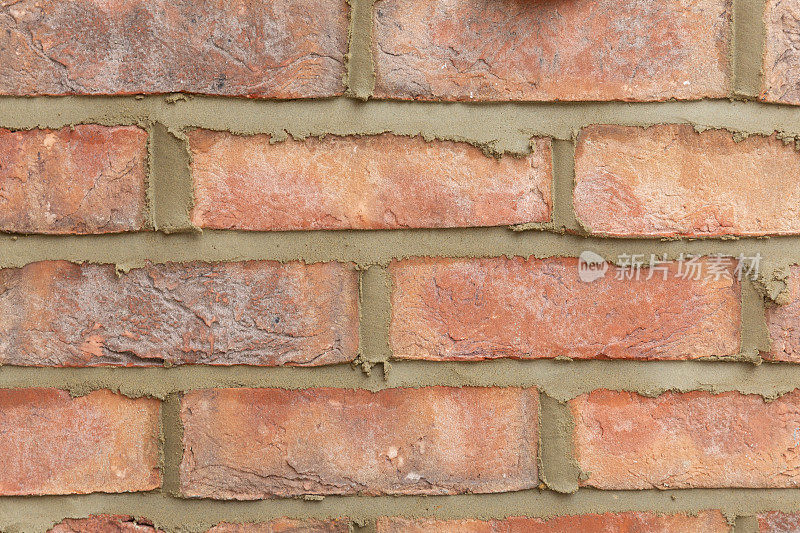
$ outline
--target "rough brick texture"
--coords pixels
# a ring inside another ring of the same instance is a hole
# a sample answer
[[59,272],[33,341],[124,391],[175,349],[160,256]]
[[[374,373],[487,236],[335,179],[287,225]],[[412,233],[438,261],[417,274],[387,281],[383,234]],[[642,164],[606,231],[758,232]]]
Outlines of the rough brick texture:
[[208,533],[351,533],[350,521],[346,519],[318,520],[309,519],[305,520],[285,519],[277,519],[265,523],[247,524],[221,524],[209,530]]
[[371,229],[427,227],[491,226],[550,220],[552,168],[550,139],[534,139],[532,155],[521,158],[505,156],[499,160],[485,155],[477,148],[465,143],[433,141],[386,134],[366,137],[325,137],[271,144],[269,135],[239,136],[229,133],[195,130],[189,133],[196,198],[192,219],[196,226],[207,228],[256,230]]
[[779,306],[772,304],[768,305],[765,310],[767,323],[771,340],[770,352],[761,355],[766,359],[778,361],[800,362],[800,266],[794,264],[790,269],[790,275],[787,280],[789,297],[788,303]]
[[640,100],[689,99],[726,96],[729,88],[729,68],[730,2],[723,0],[667,0],[659,2],[632,0],[574,0],[563,2],[503,0],[491,3],[481,0],[424,0],[418,1],[378,0],[374,19],[376,78],[376,96],[384,98],[443,100]]
[[800,31],[800,3],[795,0],[766,0],[766,10],[764,18],[766,30],[763,60],[763,73],[761,98],[766,101],[797,105],[800,104],[800,46],[798,46],[798,35]]
[[151,490],[159,487],[161,478],[158,462],[159,416],[160,409],[158,400],[145,398],[131,399],[103,390],[78,398],[71,398],[68,392],[52,389],[0,389],[0,472],[0,495],[81,494],[95,492],[122,492]]
[[729,533],[730,528],[721,512],[715,511],[701,511],[695,516],[679,515],[661,515],[650,513],[637,512],[594,514],[555,517],[547,520],[538,518],[514,517],[503,520],[458,520],[410,519],[395,517],[384,517],[377,520],[376,533],[611,533],[616,532],[639,533]]
[[581,484],[603,489],[696,488],[738,487],[755,488],[800,487],[800,454],[797,449],[797,434],[800,423],[800,392],[794,392],[768,403],[759,396],[731,392],[716,395],[704,392],[665,393],[655,398],[647,398],[634,393],[599,390],[578,397],[570,402],[575,422],[575,454],[580,467],[588,476]]
[[161,530],[157,529],[150,523],[145,520],[126,515],[98,515],[86,518],[78,519],[67,519],[54,526],[48,533],[163,533]]
[[576,149],[574,205],[577,217],[587,229],[598,234],[618,236],[666,236],[775,235],[800,233],[800,193],[794,185],[795,178],[800,176],[800,152],[776,137],[751,136],[742,140],[725,130],[709,130],[698,134],[691,125],[660,125],[647,128],[600,125],[587,127],[579,135]]
[[116,94],[185,92],[221,95],[278,98],[330,97],[343,92],[344,58],[346,52],[348,9],[345,0],[244,0],[195,2],[191,0],[131,0],[123,2],[39,0],[22,0],[0,4],[0,94],[25,95]]
[[648,271],[643,268],[640,280],[617,279],[617,267],[611,267],[603,278],[587,283],[579,279],[578,260],[573,258],[529,259],[500,257],[481,259],[420,258],[393,262],[389,268],[393,282],[390,342],[395,357],[437,360],[476,360],[499,357],[532,358],[567,356],[573,358],[685,359],[738,353],[740,321],[739,284],[732,276],[697,281],[678,277],[678,263],[663,265],[668,270],[656,272],[648,281]]
[[105,127],[94,125],[80,125],[58,130],[40,130],[14,131],[0,128],[0,231],[25,233],[86,234],[141,230],[145,224],[145,180],[147,149],[147,133],[138,127]]
[[800,514],[794,513],[768,512],[757,515],[758,529],[758,533],[795,533],[800,531]]
[[353,266],[339,263],[304,264],[263,261],[224,263],[172,263],[149,265],[118,276],[113,265],[75,264],[63,261],[45,261],[14,269],[0,270],[0,363],[20,365],[71,366],[117,365],[138,366],[187,363],[273,365],[319,365],[354,360],[358,345],[358,275]]
[[252,499],[317,494],[441,494],[501,492],[529,488],[537,486],[537,441],[538,396],[535,390],[512,388],[470,388],[430,387],[415,389],[390,389],[374,393],[364,390],[324,389],[287,390],[279,389],[217,389],[192,392],[184,396],[182,406],[184,457],[180,468],[182,493],[187,496],[223,499]]

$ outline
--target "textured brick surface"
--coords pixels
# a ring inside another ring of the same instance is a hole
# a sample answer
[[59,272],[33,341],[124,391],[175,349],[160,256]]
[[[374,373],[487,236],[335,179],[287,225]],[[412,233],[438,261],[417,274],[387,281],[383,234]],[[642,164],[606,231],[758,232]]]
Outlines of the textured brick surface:
[[800,104],[800,48],[798,40],[800,33],[800,3],[796,0],[766,0],[766,10],[764,18],[766,28],[762,86],[761,98],[766,101],[790,104]]
[[28,95],[164,93],[177,91],[222,95],[279,98],[319,97],[343,93],[344,57],[346,52],[348,9],[345,0],[242,0],[197,2],[190,0],[128,0],[123,2],[39,0],[3,1],[0,13],[0,94]]
[[41,130],[11,131],[0,128],[0,231],[28,233],[75,233],[84,234],[128,231],[141,229],[145,222],[145,185],[147,133],[138,127],[105,127],[94,125],[79,125],[58,130]]
[[728,533],[730,528],[721,512],[715,511],[700,511],[696,516],[678,515],[661,515],[650,513],[637,512],[592,514],[555,517],[547,520],[538,518],[514,517],[503,520],[459,520],[411,519],[392,517],[378,518],[376,533],[622,533]]
[[0,456],[0,495],[83,494],[93,492],[122,492],[151,490],[160,486],[160,473],[158,463],[159,401],[147,398],[131,399],[103,390],[78,398],[71,398],[68,392],[52,389],[0,389],[0,449],[5,450]]
[[431,387],[416,389],[390,389],[375,393],[364,390],[326,389],[285,390],[279,389],[220,389],[191,392],[182,399],[184,458],[180,468],[182,493],[187,496],[226,499],[252,499],[313,494],[440,494],[500,492],[529,488],[537,486],[537,433],[538,397],[535,389]]
[[14,269],[0,270],[0,363],[22,365],[67,366],[117,365],[143,366],[167,362],[173,364],[188,363],[274,365],[316,365],[349,361],[355,357],[358,345],[358,275],[352,265],[336,263],[303,264],[262,261],[223,263],[167,263],[138,268],[117,276],[113,265],[75,264],[62,261],[45,261]]
[[794,184],[800,176],[800,152],[776,137],[752,136],[740,141],[730,131],[710,130],[698,134],[690,125],[659,125],[648,128],[603,125],[588,127],[580,133],[576,149],[574,206],[579,220],[594,233],[619,236],[694,236],[800,234],[800,192]]
[[318,520],[309,519],[305,520],[285,519],[277,519],[265,523],[245,524],[221,524],[209,530],[208,533],[351,533],[350,521],[346,519]]
[[766,307],[766,318],[771,340],[770,352],[762,355],[765,359],[780,361],[800,362],[800,266],[794,265],[790,269],[790,275],[787,281],[789,290],[789,300],[787,304],[779,306],[771,304]]
[[532,155],[522,158],[504,156],[499,160],[486,156],[477,148],[465,143],[433,141],[386,134],[366,137],[326,137],[270,144],[270,136],[262,135],[245,137],[222,132],[195,130],[189,133],[196,198],[192,219],[195,225],[208,228],[259,230],[358,229],[387,229],[411,227],[443,227],[490,226],[550,220],[552,168],[550,139],[534,139]]
[[655,398],[647,398],[634,393],[599,390],[578,397],[570,402],[575,421],[575,454],[580,467],[588,476],[583,485],[606,489],[692,488],[742,487],[752,488],[800,486],[800,454],[797,449],[798,428],[800,424],[800,392],[796,391],[768,403],[759,396],[732,392],[715,395],[705,392],[665,393]]
[[573,0],[565,2],[502,0],[493,4],[482,0],[424,0],[413,2],[378,0],[374,20],[376,76],[376,96],[407,99],[480,100],[658,100],[673,98],[725,97],[728,91],[730,2],[723,0],[668,0],[657,2],[630,0]]
[[540,260],[502,257],[481,259],[420,258],[393,262],[389,268],[393,281],[390,339],[394,357],[440,360],[476,360],[499,357],[530,358],[566,356],[574,358],[688,359],[714,355],[738,354],[740,321],[739,284],[731,277],[697,281],[678,277],[678,263],[669,263],[665,282],[663,271],[657,272],[647,281],[648,271],[642,270],[641,280],[617,280],[617,267],[611,267],[603,278],[590,283],[580,281],[577,258],[557,258]]
[[98,515],[86,518],[78,519],[67,519],[56,525],[47,533],[163,533],[162,531],[155,528],[149,522],[126,515]]
[[800,514],[796,513],[766,512],[768,513],[762,513],[757,516],[758,528],[758,533],[795,533],[800,531]]

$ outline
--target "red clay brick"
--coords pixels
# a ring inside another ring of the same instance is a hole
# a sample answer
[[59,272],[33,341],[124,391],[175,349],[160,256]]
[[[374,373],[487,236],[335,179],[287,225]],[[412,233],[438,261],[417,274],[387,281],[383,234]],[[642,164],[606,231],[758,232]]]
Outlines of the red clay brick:
[[503,0],[490,5],[480,0],[421,0],[414,2],[378,0],[374,19],[376,78],[375,95],[380,98],[439,100],[652,100],[726,97],[729,89],[729,48],[731,3],[727,0],[668,0],[646,3],[635,0],[573,0],[564,2]]
[[25,95],[114,94],[185,92],[219,95],[277,98],[299,98],[333,96],[343,93],[344,58],[347,44],[348,6],[344,0],[246,0],[195,2],[187,0],[130,0],[122,2],[39,0],[21,0],[6,6],[0,17],[0,94]]
[[730,355],[739,353],[740,309],[740,286],[732,275],[697,281],[679,277],[678,262],[666,264],[667,272],[657,272],[647,281],[648,271],[642,268],[640,280],[616,279],[619,269],[611,266],[603,278],[590,283],[580,281],[576,258],[530,259],[500,257],[476,259],[419,258],[393,262],[389,268],[393,281],[390,341],[394,356],[400,358],[438,360],[477,360],[500,357],[539,358],[566,356],[573,358],[688,359],[717,355]]
[[265,523],[247,524],[221,524],[209,530],[208,533],[351,533],[350,523],[349,519],[318,520],[306,519],[307,520],[285,519],[277,519]]
[[191,392],[182,399],[184,458],[180,468],[182,493],[186,496],[241,500],[314,494],[443,494],[500,492],[525,489],[537,486],[538,396],[534,389],[429,387],[416,389],[389,389],[374,393],[366,390],[322,389],[289,390],[279,389],[216,389]]
[[800,531],[800,514],[795,513],[768,512],[757,515],[758,527],[758,533],[795,533]]
[[789,292],[789,302],[784,306],[771,305],[766,308],[766,319],[771,339],[771,348],[769,353],[762,355],[766,360],[800,362],[800,266],[794,264],[790,269],[790,275],[787,281]]
[[26,233],[87,234],[142,230],[145,224],[145,181],[147,132],[137,127],[106,127],[94,125],[79,125],[58,130],[43,130],[11,131],[0,128],[0,231]]
[[538,518],[514,517],[503,520],[482,520],[468,519],[460,520],[410,519],[394,517],[383,517],[378,519],[376,533],[603,533],[622,532],[633,533],[729,533],[730,529],[725,518],[719,510],[699,511],[696,516],[690,516],[678,514],[660,515],[652,513],[636,512],[593,514],[554,517],[546,520]]
[[5,450],[0,456],[0,495],[84,494],[94,492],[122,492],[151,490],[159,487],[161,479],[158,452],[160,401],[147,398],[131,399],[103,390],[78,398],[71,398],[68,392],[52,389],[0,389],[0,449]]
[[420,137],[406,137],[387,134],[367,137],[325,137],[271,144],[268,135],[238,136],[229,133],[195,130],[189,133],[196,198],[192,219],[195,225],[206,228],[258,230],[367,229],[389,229],[411,227],[444,227],[491,226],[550,220],[552,168],[550,139],[533,139],[533,154],[522,158],[504,156],[498,160],[484,155],[479,149],[468,144],[445,141],[426,142]]
[[67,519],[56,525],[47,533],[163,533],[162,531],[154,528],[152,524],[140,519],[125,515],[99,515],[81,519]]
[[766,28],[761,99],[772,102],[800,105],[800,49],[797,44],[797,37],[800,26],[800,4],[795,0],[767,0],[764,18]]
[[64,261],[44,261],[16,269],[0,270],[0,363],[18,365],[71,366],[180,364],[184,363],[274,365],[316,365],[346,362],[355,358],[358,345],[358,274],[352,265],[336,263],[303,264],[262,261],[224,263],[172,263],[148,265],[118,276],[113,265],[75,264]]
[[779,488],[800,486],[800,454],[797,449],[798,429],[800,425],[800,390],[768,402],[759,396],[730,392],[716,395],[704,392],[677,393],[667,392],[655,398],[648,398],[634,393],[598,390],[578,397],[570,402],[575,422],[575,453],[579,466],[589,477],[581,484],[602,489],[699,488],[741,487],[750,488]]
[[776,137],[751,136],[739,141],[732,132],[721,130],[695,131],[692,126],[672,124],[646,128],[606,125],[589,126],[580,133],[576,149],[574,205],[577,216],[584,226],[594,233],[616,236],[717,236],[729,234],[752,236],[791,234],[800,233],[800,194],[794,184],[800,176],[800,152]]

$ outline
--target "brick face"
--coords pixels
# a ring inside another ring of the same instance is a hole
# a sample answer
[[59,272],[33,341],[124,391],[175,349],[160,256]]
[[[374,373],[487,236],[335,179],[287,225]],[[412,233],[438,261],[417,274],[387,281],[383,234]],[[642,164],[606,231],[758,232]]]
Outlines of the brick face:
[[352,265],[336,263],[303,264],[262,261],[223,263],[172,263],[148,265],[118,276],[113,265],[75,264],[62,261],[44,261],[16,269],[0,270],[0,361],[4,364],[54,366],[84,366],[107,365],[141,366],[184,363],[274,365],[315,365],[346,362],[355,358],[358,345],[358,274]]
[[790,275],[788,279],[789,299],[788,304],[779,306],[772,304],[768,305],[765,312],[767,325],[770,334],[771,344],[769,353],[761,354],[765,359],[779,361],[800,362],[800,266],[794,264],[790,269]]
[[560,516],[545,520],[540,518],[514,517],[502,520],[458,520],[410,519],[395,517],[383,517],[378,519],[376,529],[377,533],[594,533],[603,532],[658,533],[729,533],[730,527],[720,511],[699,511],[695,516],[677,515],[664,515],[642,512],[591,514],[571,516]]
[[602,489],[699,488],[743,487],[748,488],[779,488],[800,486],[800,457],[796,447],[798,427],[800,423],[800,394],[796,391],[768,403],[759,396],[731,392],[716,395],[704,392],[675,393],[667,392],[655,398],[647,398],[634,393],[599,390],[578,397],[570,402],[575,422],[575,454],[580,467],[589,476],[581,484]]
[[655,272],[649,281],[645,269],[640,280],[618,280],[615,266],[603,278],[590,283],[580,281],[577,258],[528,259],[502,257],[481,259],[452,259],[420,258],[393,262],[389,268],[393,282],[390,342],[395,357],[436,360],[477,360],[500,357],[531,358],[566,356],[574,358],[685,359],[738,353],[740,320],[739,285],[731,276],[699,281],[678,277],[678,263],[669,263],[667,272]]
[[768,512],[757,515],[758,529],[758,533],[794,533],[800,530],[800,514],[795,513]]
[[133,0],[122,2],[38,0],[21,0],[6,7],[0,15],[0,94],[23,95],[114,94],[186,92],[219,95],[276,98],[303,98],[333,96],[343,93],[344,58],[347,44],[348,7],[344,0],[244,0],[197,2],[189,0]]
[[188,392],[182,400],[183,441],[185,453],[181,467],[181,486],[184,496],[242,500],[310,494],[443,494],[501,492],[529,488],[537,486],[538,398],[535,389],[430,387],[415,389],[389,389],[375,393],[364,390],[326,389],[287,390],[277,389],[219,389]]
[[797,36],[800,29],[800,4],[795,0],[767,0],[764,17],[766,33],[765,38],[765,48],[763,56],[763,73],[761,99],[765,101],[796,105],[800,104],[800,49],[797,45]]
[[54,526],[48,533],[163,533],[161,530],[157,529],[151,524],[128,515],[99,515],[86,518],[78,519],[67,519]]
[[374,20],[376,79],[376,97],[435,100],[648,100],[714,98],[727,96],[729,87],[730,2],[723,0],[668,0],[654,3],[634,0],[578,0],[566,2],[524,2],[505,0],[490,5],[480,0],[426,0],[420,1],[378,0]]
[[84,494],[94,492],[123,492],[152,490],[160,486],[161,477],[158,463],[159,401],[147,398],[131,399],[103,390],[78,398],[71,398],[68,392],[52,389],[0,389],[0,449],[5,450],[0,456],[0,495]]
[[147,132],[137,127],[106,127],[95,125],[79,125],[58,130],[37,129],[22,131],[11,131],[0,128],[0,231],[21,233],[84,234],[105,233],[140,230],[145,226],[145,180],[147,149]]
[[350,521],[346,519],[318,520],[308,519],[304,520],[286,519],[277,519],[265,523],[245,524],[221,524],[208,530],[208,533],[351,533]]
[[577,217],[587,229],[597,234],[617,236],[719,236],[727,234],[749,236],[800,234],[800,194],[794,184],[800,173],[800,152],[776,137],[752,136],[740,141],[730,131],[710,130],[698,134],[690,125],[662,125],[645,128],[605,125],[587,127],[579,135],[576,149],[574,205]]
[[552,167],[550,139],[534,139],[532,155],[520,158],[504,156],[498,160],[484,155],[479,149],[468,144],[445,141],[426,142],[422,138],[385,135],[361,137],[325,137],[271,144],[269,135],[239,136],[228,133],[196,130],[189,133],[196,198],[192,221],[198,227],[222,229],[267,230],[361,229],[392,229],[412,227],[444,227],[489,226],[550,221]]

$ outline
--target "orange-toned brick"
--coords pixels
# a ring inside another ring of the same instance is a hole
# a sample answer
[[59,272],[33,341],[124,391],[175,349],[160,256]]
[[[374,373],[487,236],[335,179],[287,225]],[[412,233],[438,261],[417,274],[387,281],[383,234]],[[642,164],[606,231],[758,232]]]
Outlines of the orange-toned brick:
[[220,263],[177,263],[153,264],[118,275],[113,265],[75,264],[64,261],[44,261],[16,269],[0,269],[0,362],[4,364],[54,366],[85,366],[108,365],[139,366],[186,363],[272,365],[317,365],[346,362],[355,358],[358,347],[358,274],[353,265],[337,263],[304,264],[263,261]]
[[491,4],[478,0],[380,0],[376,3],[374,20],[376,79],[375,96],[382,98],[441,100],[662,100],[670,98],[686,99],[726,97],[729,89],[729,65],[731,2],[727,0],[666,0],[645,3],[636,0],[500,1]]
[[767,512],[757,515],[758,529],[758,533],[797,533],[800,529],[800,513]]
[[575,423],[574,443],[577,462],[587,477],[581,484],[603,489],[700,488],[740,487],[751,488],[800,487],[800,452],[796,449],[800,424],[800,390],[768,402],[759,396],[731,392],[720,394],[701,392],[680,393],[668,392],[652,399],[634,393],[598,390],[570,401]]
[[484,520],[466,519],[458,520],[410,519],[395,517],[383,517],[378,519],[376,533],[601,533],[621,532],[636,533],[729,533],[730,528],[725,518],[719,510],[699,511],[695,516],[676,514],[668,515],[640,512],[593,514],[554,517],[550,519],[515,517],[502,520]]
[[0,128],[0,232],[75,234],[107,233],[139,230],[145,226],[145,184],[147,132],[137,127],[106,127],[95,125],[79,125],[58,130],[40,130],[14,131]]
[[787,280],[789,297],[786,305],[769,305],[766,309],[766,320],[771,339],[770,353],[762,354],[765,359],[780,361],[800,362],[800,266],[794,264],[790,269],[790,275]]
[[667,270],[649,273],[647,269],[640,270],[640,279],[617,279],[620,269],[611,266],[603,278],[588,283],[580,280],[577,258],[528,259],[499,257],[474,259],[418,258],[393,262],[389,268],[393,283],[390,341],[394,356],[400,358],[439,360],[477,360],[500,357],[535,358],[564,356],[575,358],[686,359],[737,354],[739,350],[740,313],[739,284],[730,273],[717,279],[695,281],[679,275],[679,262],[663,265]]
[[445,141],[426,142],[420,137],[406,137],[387,134],[375,136],[310,138],[300,141],[289,140],[271,145],[268,135],[238,136],[229,133],[195,130],[189,133],[196,198],[192,219],[196,226],[207,228],[257,230],[370,229],[389,229],[413,227],[445,227],[490,226],[550,220],[552,168],[550,139],[532,140],[533,151],[529,156],[520,158],[507,155],[497,159],[484,155],[479,149],[468,144]]
[[66,519],[53,527],[47,533],[164,533],[157,529],[149,522],[126,515],[97,515],[86,518],[78,519]]
[[773,102],[796,105],[800,104],[800,49],[797,44],[797,36],[800,31],[800,3],[796,0],[766,0],[764,19],[766,32],[765,37],[765,48],[763,56],[763,73],[761,95],[762,100]]
[[87,396],[71,398],[68,392],[52,389],[0,389],[0,472],[0,495],[81,494],[95,492],[123,492],[152,490],[160,486],[159,454],[158,450],[160,401],[148,398],[130,399],[105,390],[93,392]]
[[577,217],[588,230],[598,234],[616,236],[690,236],[695,237],[730,235],[756,236],[800,233],[800,193],[794,184],[800,173],[800,152],[776,137],[751,136],[743,140],[737,139],[733,133],[723,130],[709,130],[698,134],[691,125],[659,125],[646,128],[608,125],[586,127],[579,135],[575,155],[575,178],[574,205]]
[[159,0],[128,0],[120,3],[95,0],[20,0],[5,4],[0,17],[0,94],[23,95],[114,94],[188,92],[219,95],[280,98],[306,98],[343,94],[344,61],[347,45],[348,6],[344,0],[219,0],[199,2]]
[[534,389],[429,387],[416,389],[389,389],[374,393],[365,390],[323,389],[288,390],[278,389],[218,389],[195,391],[184,396],[182,403],[184,457],[180,468],[182,493],[186,496],[241,500],[304,495],[365,494],[441,494],[501,492],[531,488],[537,486],[538,396]]

